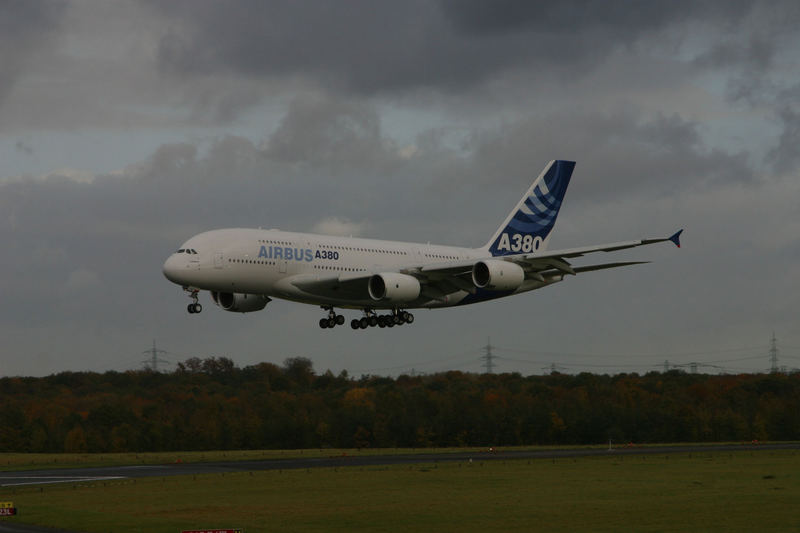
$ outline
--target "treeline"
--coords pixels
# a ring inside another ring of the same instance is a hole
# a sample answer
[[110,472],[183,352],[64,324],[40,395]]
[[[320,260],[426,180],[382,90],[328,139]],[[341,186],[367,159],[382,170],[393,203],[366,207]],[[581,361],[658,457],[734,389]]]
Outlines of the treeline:
[[179,364],[175,372],[166,374],[144,371],[93,373],[62,373],[42,378],[9,377],[0,379],[0,452],[83,452],[285,448],[360,447],[499,446],[545,444],[587,444],[608,442],[655,442],[800,440],[800,374],[750,374],[714,376],[679,372],[608,375],[593,374],[532,376],[451,372],[421,376],[351,378],[344,372],[315,374],[311,361],[304,358],[287,359],[281,367],[267,362],[239,369],[228,358],[191,359]]

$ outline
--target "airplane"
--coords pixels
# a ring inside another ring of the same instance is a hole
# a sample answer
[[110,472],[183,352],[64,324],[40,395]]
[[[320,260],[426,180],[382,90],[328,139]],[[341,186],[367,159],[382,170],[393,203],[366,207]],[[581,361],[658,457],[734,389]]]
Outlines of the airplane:
[[197,297],[201,290],[210,291],[213,302],[225,311],[245,313],[262,310],[274,298],[321,306],[328,314],[318,321],[322,329],[344,325],[346,317],[336,312],[336,308],[361,310],[364,316],[350,320],[351,329],[384,328],[414,323],[414,316],[408,309],[441,308],[471,304],[527,292],[560,282],[568,275],[646,263],[648,261],[630,261],[574,266],[568,261],[591,253],[615,251],[668,241],[680,247],[681,230],[666,238],[645,239],[552,251],[546,249],[575,166],[575,161],[554,160],[549,162],[486,244],[479,248],[471,248],[267,230],[236,228],[207,231],[190,238],[165,260],[162,271],[168,280],[181,286],[193,301],[186,308],[191,315],[203,311]]

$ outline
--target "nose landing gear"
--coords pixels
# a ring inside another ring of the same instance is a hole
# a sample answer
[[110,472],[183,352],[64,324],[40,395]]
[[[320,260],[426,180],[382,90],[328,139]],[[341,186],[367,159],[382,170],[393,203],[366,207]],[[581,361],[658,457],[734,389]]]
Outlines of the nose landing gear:
[[187,310],[190,314],[194,314],[202,312],[202,305],[198,301],[199,289],[196,289],[188,287],[184,287],[184,291],[191,293],[189,295],[193,302],[187,306]]

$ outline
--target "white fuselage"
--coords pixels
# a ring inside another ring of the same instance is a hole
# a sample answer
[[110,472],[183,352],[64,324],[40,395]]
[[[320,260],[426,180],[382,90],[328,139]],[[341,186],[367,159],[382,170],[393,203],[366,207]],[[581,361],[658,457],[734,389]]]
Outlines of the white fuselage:
[[[351,299],[346,295],[330,297],[307,293],[294,283],[297,279],[361,278],[380,272],[395,272],[423,264],[452,263],[486,257],[486,250],[448,246],[320,235],[269,230],[236,228],[210,231],[196,235],[182,245],[180,251],[171,255],[164,264],[164,273],[169,280],[181,285],[214,292],[257,294],[305,303],[350,308],[392,309],[396,304],[378,302],[364,297]],[[458,291],[440,296],[422,293],[415,301],[402,304],[403,308],[424,308],[443,307],[476,302],[534,289],[558,281],[560,277],[544,283],[530,279],[515,291],[476,293],[475,289]]]

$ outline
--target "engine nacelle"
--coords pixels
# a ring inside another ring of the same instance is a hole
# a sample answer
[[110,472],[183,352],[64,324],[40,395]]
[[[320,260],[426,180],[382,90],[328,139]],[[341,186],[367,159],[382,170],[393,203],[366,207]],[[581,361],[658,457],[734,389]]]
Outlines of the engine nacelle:
[[212,298],[216,304],[226,311],[244,313],[258,311],[264,309],[271,299],[263,295],[253,294],[232,293],[222,292],[211,292]]
[[376,301],[384,301],[401,303],[414,301],[419,297],[421,289],[419,281],[415,277],[404,274],[396,273],[382,273],[373,275],[369,280],[368,285],[368,291],[371,298]]
[[495,291],[512,290],[518,289],[522,284],[525,278],[524,270],[518,264],[506,261],[492,260],[478,261],[473,267],[472,278],[473,282],[476,287]]

